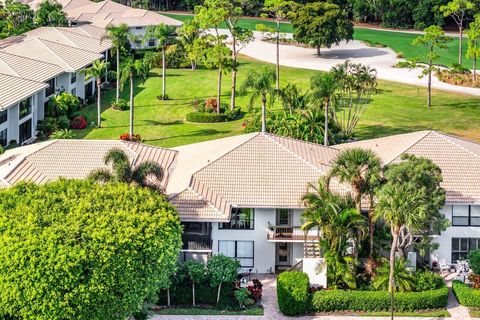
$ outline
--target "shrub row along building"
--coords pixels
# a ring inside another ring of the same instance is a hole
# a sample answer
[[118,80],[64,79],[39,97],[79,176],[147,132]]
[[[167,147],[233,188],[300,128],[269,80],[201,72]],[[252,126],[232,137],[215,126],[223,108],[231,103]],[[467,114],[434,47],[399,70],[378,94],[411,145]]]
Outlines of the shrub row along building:
[[[108,0],[96,3],[86,0],[60,0],[73,27],[44,27],[32,30],[20,36],[11,37],[0,41],[0,145],[6,146],[12,143],[28,143],[35,138],[38,122],[44,118],[45,106],[52,97],[61,92],[69,92],[84,101],[96,94],[95,78],[86,79],[81,71],[89,66],[96,60],[109,60],[112,43],[104,38],[105,29],[108,25],[129,24],[131,33],[144,37],[147,26],[162,23],[173,25],[181,25],[179,21],[146,10],[134,9]],[[132,44],[138,46],[156,46],[154,39],[143,43]],[[26,1],[35,9],[40,3]],[[104,80],[109,80],[106,73]]]
[[[147,159],[156,161],[163,167],[166,174],[162,184],[171,201],[177,208],[184,226],[182,259],[206,259],[212,254],[222,253],[238,259],[243,267],[261,273],[284,269],[295,264],[310,255],[312,248],[318,239],[315,231],[305,234],[300,228],[300,216],[304,208],[301,201],[309,183],[313,183],[329,172],[332,163],[343,149],[361,147],[373,150],[381,157],[383,164],[399,161],[402,154],[406,153],[431,159],[441,168],[444,180],[441,185],[446,191],[446,203],[441,211],[452,224],[439,235],[432,235],[434,241],[440,247],[429,255],[428,260],[454,264],[459,258],[465,258],[469,251],[480,247],[480,144],[434,131],[421,131],[406,134],[327,147],[269,134],[253,133],[188,145],[168,149],[121,141],[79,140],[66,140],[48,141],[10,150],[0,157],[0,184],[8,186],[24,180],[42,183],[61,177],[83,179],[94,169],[105,167],[102,158],[111,147],[120,147],[128,154],[133,165]],[[337,192],[349,192],[348,186],[336,185]]]

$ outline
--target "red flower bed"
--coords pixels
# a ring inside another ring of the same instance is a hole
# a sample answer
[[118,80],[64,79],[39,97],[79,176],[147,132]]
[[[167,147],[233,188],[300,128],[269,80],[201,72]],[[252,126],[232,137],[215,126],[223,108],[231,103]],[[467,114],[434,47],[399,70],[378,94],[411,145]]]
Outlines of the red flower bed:
[[74,117],[70,123],[70,128],[73,129],[82,129],[86,128],[88,124],[87,119],[83,116],[76,116],[75,119]]
[[256,301],[258,301],[262,298],[263,288],[263,284],[257,279],[252,279],[253,285],[248,286],[247,288],[250,292],[251,293],[251,297]]
[[120,140],[127,141],[137,142],[141,142],[141,138],[140,134],[133,134],[131,137],[129,133],[124,133],[120,135]]

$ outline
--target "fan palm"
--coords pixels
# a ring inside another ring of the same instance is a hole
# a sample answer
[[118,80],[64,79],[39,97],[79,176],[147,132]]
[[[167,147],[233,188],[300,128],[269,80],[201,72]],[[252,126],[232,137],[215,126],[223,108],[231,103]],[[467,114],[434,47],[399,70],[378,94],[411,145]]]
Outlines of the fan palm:
[[[394,284],[395,284],[393,288],[395,292],[407,292],[415,290],[415,278],[411,271],[407,269],[407,264],[405,259],[397,259],[394,264]],[[389,265],[386,261],[376,270],[376,274],[373,280],[372,285],[376,290],[382,290],[387,291],[389,287],[389,279],[390,269]]]
[[162,99],[165,100],[167,96],[166,93],[166,48],[170,41],[174,38],[176,31],[175,26],[166,25],[162,23],[155,26],[148,26],[147,28],[146,37],[150,39],[151,38],[156,39],[157,49],[161,49],[162,55]]
[[97,125],[99,129],[101,126],[101,86],[102,82],[101,78],[104,74],[108,64],[104,61],[97,60],[93,62],[92,66],[82,71],[85,75],[85,79],[95,78],[97,87]]
[[368,217],[369,229],[369,238],[370,256],[373,256],[373,240],[375,225],[372,217],[373,215],[374,199],[373,195],[375,190],[381,182],[381,160],[372,150],[359,148],[352,148],[342,151],[335,161],[329,174],[329,178],[336,177],[342,183],[346,183],[350,184],[353,193],[353,197],[357,210],[361,212],[361,204],[362,198],[366,195],[369,197],[370,205]]
[[164,175],[162,167],[157,163],[153,161],[145,161],[133,166],[124,150],[117,148],[113,148],[108,150],[104,157],[104,161],[105,165],[112,165],[112,171],[104,168],[94,170],[90,173],[88,178],[100,182],[118,182],[129,183],[144,187],[157,188],[157,186],[148,182],[148,178],[151,176],[155,177],[158,181],[162,180]]
[[245,93],[249,88],[253,91],[249,102],[249,106],[252,107],[256,99],[261,98],[262,106],[261,108],[262,112],[262,132],[266,132],[266,105],[269,96],[272,104],[276,94],[277,90],[273,87],[276,80],[276,76],[275,71],[265,66],[259,71],[253,70],[249,72],[246,79],[242,85],[240,92]]
[[310,86],[314,100],[315,100],[323,104],[325,121],[324,122],[324,145],[328,147],[328,130],[329,108],[335,93],[337,85],[334,76],[330,73],[316,73],[310,80]]
[[116,102],[118,102],[120,95],[120,56],[121,52],[125,50],[129,40],[129,29],[128,25],[124,24],[119,24],[121,25],[115,26],[111,25],[107,26],[105,35],[101,39],[101,41],[108,39],[112,42],[113,48],[116,52]]

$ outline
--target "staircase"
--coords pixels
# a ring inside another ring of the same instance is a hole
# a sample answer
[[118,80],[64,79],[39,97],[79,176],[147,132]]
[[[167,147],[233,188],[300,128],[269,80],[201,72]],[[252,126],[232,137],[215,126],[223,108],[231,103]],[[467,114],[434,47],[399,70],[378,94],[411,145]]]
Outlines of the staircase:
[[306,240],[304,243],[304,257],[307,258],[320,258],[320,250],[318,241],[310,241]]

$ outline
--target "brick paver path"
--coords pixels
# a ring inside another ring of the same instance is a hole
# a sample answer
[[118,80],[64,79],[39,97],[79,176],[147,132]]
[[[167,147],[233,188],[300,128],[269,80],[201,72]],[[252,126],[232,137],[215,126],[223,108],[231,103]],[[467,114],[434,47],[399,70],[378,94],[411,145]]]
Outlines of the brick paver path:
[[[390,320],[390,317],[369,317],[347,316],[315,316],[293,317],[286,317],[278,310],[276,291],[276,275],[261,274],[253,276],[259,278],[264,285],[263,290],[262,304],[264,308],[264,316],[190,316],[156,315],[149,320],[173,320],[177,319],[188,320],[208,320],[212,319],[233,320],[294,320],[296,319],[301,320],[373,320]],[[450,288],[448,304],[447,308],[451,315],[451,320],[468,320],[470,319],[467,308],[459,305]],[[438,318],[414,317],[395,317],[395,319],[404,320],[438,320]],[[451,279],[446,278],[448,285],[451,286]]]

